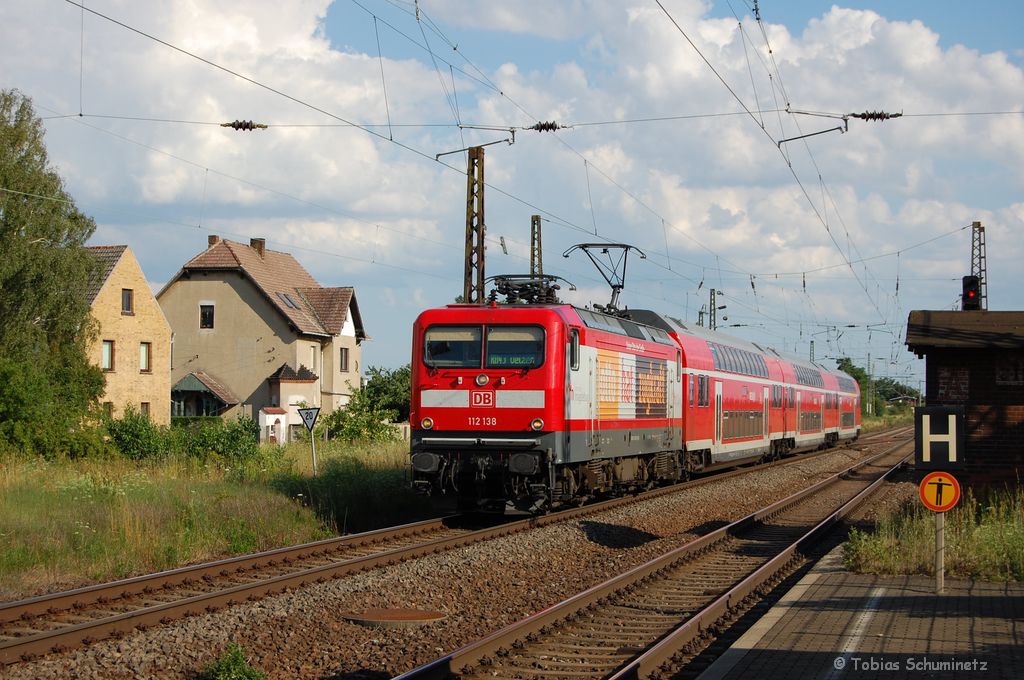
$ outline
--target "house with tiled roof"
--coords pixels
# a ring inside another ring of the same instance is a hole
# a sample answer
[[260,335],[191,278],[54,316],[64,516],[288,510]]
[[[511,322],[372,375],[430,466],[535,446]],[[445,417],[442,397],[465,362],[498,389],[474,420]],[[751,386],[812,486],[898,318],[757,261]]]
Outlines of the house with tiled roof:
[[156,296],[174,332],[171,375],[173,414],[178,415],[248,415],[260,422],[263,438],[286,442],[290,432],[303,426],[296,409],[303,403],[329,412],[347,404],[354,388],[360,387],[361,342],[366,338],[353,287],[322,287],[291,254],[267,249],[265,239],[253,238],[248,245],[210,235],[207,248],[189,261]]
[[154,296],[137,260],[129,247],[124,245],[86,247],[87,251],[97,260],[98,268],[87,292],[93,317],[98,324],[98,334],[88,350],[91,361],[100,367],[105,377],[105,390],[101,401],[107,413],[115,417],[121,416],[128,405],[148,416],[154,423],[166,425],[170,423],[170,362],[171,328]]

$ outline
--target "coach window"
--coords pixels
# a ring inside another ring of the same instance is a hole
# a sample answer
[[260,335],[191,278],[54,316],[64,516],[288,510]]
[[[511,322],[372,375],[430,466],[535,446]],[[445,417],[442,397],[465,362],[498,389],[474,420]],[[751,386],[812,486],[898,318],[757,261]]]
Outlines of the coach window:
[[544,332],[542,328],[531,326],[492,326],[487,328],[486,367],[495,368],[529,369],[539,367],[544,361]]
[[424,336],[424,363],[429,367],[480,368],[482,352],[482,327],[433,326],[426,330]]
[[570,369],[574,371],[579,369],[580,350],[579,331],[578,329],[570,329]]
[[689,403],[689,407],[693,408],[694,404],[694,377],[691,373],[687,377],[688,389]]

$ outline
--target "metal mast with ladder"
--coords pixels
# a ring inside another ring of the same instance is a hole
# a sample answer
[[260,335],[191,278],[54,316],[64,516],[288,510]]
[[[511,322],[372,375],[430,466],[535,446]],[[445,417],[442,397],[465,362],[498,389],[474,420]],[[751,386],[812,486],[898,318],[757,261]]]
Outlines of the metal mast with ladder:
[[985,229],[981,222],[977,221],[972,223],[972,244],[971,267],[971,275],[978,277],[980,289],[980,310],[987,310],[987,283],[986,262]]
[[463,299],[464,303],[483,303],[485,298],[485,264],[484,177],[484,148],[480,146],[468,148],[466,229],[465,264]]

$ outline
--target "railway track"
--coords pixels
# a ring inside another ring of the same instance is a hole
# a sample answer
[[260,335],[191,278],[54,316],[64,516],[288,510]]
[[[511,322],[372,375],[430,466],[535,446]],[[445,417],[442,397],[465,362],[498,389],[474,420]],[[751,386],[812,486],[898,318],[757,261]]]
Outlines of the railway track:
[[[515,533],[604,511],[618,506],[720,480],[772,466],[793,464],[823,452],[815,452],[753,468],[747,467],[669,487],[663,487],[631,497],[619,498],[541,517],[536,517],[481,529],[473,529],[464,524],[462,518],[449,517],[202,564],[124,580],[0,604],[0,666],[67,649],[104,638],[121,636],[135,629],[162,624],[181,617],[203,613],[261,597]],[[893,435],[891,431],[862,438],[860,442],[883,442]]]
[[768,590],[804,559],[801,555],[906,461],[908,443],[902,443],[766,508],[693,541],[662,556],[402,676],[401,680],[447,678],[628,678],[671,676],[688,658],[712,641],[716,628]]

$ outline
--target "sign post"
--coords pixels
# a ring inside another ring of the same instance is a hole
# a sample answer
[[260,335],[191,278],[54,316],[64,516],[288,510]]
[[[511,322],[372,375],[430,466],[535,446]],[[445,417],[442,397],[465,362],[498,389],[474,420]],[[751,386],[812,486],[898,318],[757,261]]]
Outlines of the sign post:
[[313,407],[309,408],[301,408],[297,409],[310,435],[313,473],[313,477],[317,476],[317,465],[315,447],[315,437],[313,434],[313,430],[320,411],[320,407]]
[[944,538],[945,512],[956,506],[960,499],[961,491],[959,483],[954,476],[946,472],[936,471],[928,474],[923,478],[919,486],[920,497],[925,507],[936,513],[936,548],[935,559],[936,593],[941,594],[944,590]]

